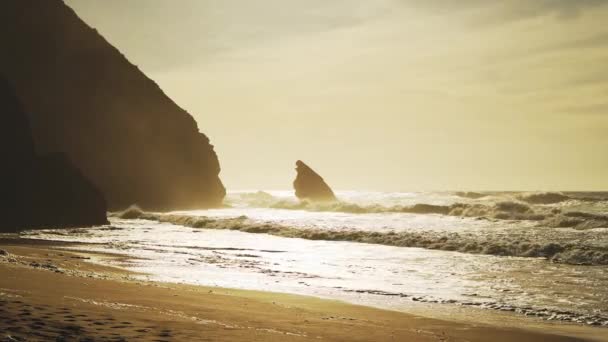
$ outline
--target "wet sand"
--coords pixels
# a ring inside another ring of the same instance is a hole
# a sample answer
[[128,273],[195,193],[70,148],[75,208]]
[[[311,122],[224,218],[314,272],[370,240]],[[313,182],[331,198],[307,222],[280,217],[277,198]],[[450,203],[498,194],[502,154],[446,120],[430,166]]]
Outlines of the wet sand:
[[566,341],[601,340],[608,332],[602,328],[581,330],[573,327],[571,336],[560,336],[529,329],[519,329],[419,317],[399,312],[383,310],[302,296],[272,293],[140,281],[133,278],[133,274],[120,269],[92,264],[90,258],[118,258],[122,256],[69,252],[59,248],[66,243],[28,240],[0,239],[0,280],[0,341],[267,341],[315,340],[336,341]]

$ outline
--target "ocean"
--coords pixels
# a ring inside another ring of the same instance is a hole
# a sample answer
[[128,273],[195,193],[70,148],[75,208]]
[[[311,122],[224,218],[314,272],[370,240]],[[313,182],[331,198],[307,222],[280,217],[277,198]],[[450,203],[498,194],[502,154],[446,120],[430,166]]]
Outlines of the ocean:
[[226,208],[165,213],[144,212],[134,209],[112,215],[109,226],[77,229],[30,231],[21,234],[28,238],[79,242],[90,244],[68,248],[121,253],[130,257],[119,261],[97,260],[141,273],[142,279],[179,283],[302,294],[409,312],[420,312],[427,308],[440,306],[446,310],[501,311],[523,318],[608,326],[608,193],[593,192],[536,193],[514,192],[381,192],[337,191],[338,203],[316,204],[298,202],[291,191],[235,191],[226,195]]

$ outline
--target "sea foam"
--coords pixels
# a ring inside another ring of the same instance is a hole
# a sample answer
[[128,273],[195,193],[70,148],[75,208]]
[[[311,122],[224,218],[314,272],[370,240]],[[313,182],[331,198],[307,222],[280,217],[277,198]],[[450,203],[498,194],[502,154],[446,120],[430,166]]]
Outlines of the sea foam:
[[[519,232],[496,234],[476,234],[469,232],[446,232],[424,231],[380,232],[349,229],[339,230],[331,230],[316,228],[292,227],[268,221],[257,221],[244,216],[229,218],[217,218],[205,216],[182,214],[147,213],[136,208],[130,208],[125,212],[113,214],[117,217],[127,219],[139,219],[150,220],[194,228],[235,230],[250,233],[270,234],[283,237],[298,238],[313,240],[346,241],[404,247],[412,247],[477,254],[483,254],[503,256],[530,257],[545,258],[554,262],[570,264],[595,265],[608,265],[608,246],[600,246],[586,243],[583,239],[579,241],[564,237],[553,241],[538,241],[538,236]],[[515,207],[514,212],[522,212],[524,207]],[[512,204],[506,207],[513,208]]]

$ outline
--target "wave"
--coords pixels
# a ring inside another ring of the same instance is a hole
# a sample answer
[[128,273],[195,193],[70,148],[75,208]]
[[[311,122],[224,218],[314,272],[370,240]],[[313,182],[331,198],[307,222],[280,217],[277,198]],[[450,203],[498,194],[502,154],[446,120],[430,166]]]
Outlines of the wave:
[[476,199],[484,198],[489,196],[489,194],[480,193],[476,192],[472,192],[468,191],[470,192],[455,192],[454,195],[465,198]]
[[381,296],[394,297],[409,298],[413,301],[425,303],[454,304],[465,306],[502,311],[511,312],[539,318],[552,321],[571,322],[597,326],[608,326],[608,316],[599,313],[590,315],[582,314],[578,312],[565,310],[558,310],[547,308],[527,306],[520,306],[500,302],[488,301],[484,302],[448,299],[438,299],[428,296],[416,296],[401,292],[393,292],[369,289],[344,289],[345,292],[363,293]]
[[579,229],[584,229],[608,227],[608,216],[597,214],[586,214],[579,212],[571,212],[549,205],[569,201],[603,201],[604,196],[591,198],[579,195],[566,195],[558,192],[518,193],[485,194],[469,192],[465,193],[453,193],[459,196],[478,199],[484,197],[493,199],[482,202],[474,201],[469,203],[459,202],[448,205],[441,205],[421,203],[406,206],[402,205],[385,206],[378,204],[365,205],[341,201],[320,203],[281,198],[277,198],[266,192],[259,191],[254,193],[245,193],[239,194],[239,200],[244,201],[251,207],[292,210],[302,210],[316,212],[334,212],[354,214],[375,214],[396,213],[429,214],[463,217],[487,220],[502,220],[537,221],[539,226],[557,228],[565,227]]
[[501,220],[536,221],[538,226],[554,228],[562,228],[587,229],[608,227],[608,216],[604,215],[579,212],[563,212],[560,208],[542,207],[533,207],[529,204],[517,201],[504,201],[491,204],[469,203],[457,203],[450,205],[417,204],[410,206],[401,206],[385,207],[377,205],[371,206],[363,206],[351,203],[342,202],[328,203],[318,203],[283,201],[273,203],[270,207],[276,209],[303,210],[322,212],[338,212],[355,214],[390,213],[431,214],[493,220]]
[[573,199],[573,198],[562,193],[556,192],[542,192],[538,193],[531,193],[521,194],[516,197],[520,200],[532,204],[553,204],[562,202]]
[[462,192],[455,192],[454,195],[465,198],[476,199],[487,198],[491,196],[510,196],[517,200],[532,204],[555,204],[574,199],[583,200],[598,200],[594,198],[582,198],[579,196],[574,196],[567,195],[561,192],[536,192],[514,193],[509,192],[505,193],[496,192],[494,193]]
[[[121,213],[117,213],[110,215],[124,219],[142,219],[168,223],[194,228],[234,230],[250,233],[262,233],[291,238],[300,238],[312,240],[343,241],[377,244],[401,247],[412,247],[477,254],[483,254],[501,256],[532,257],[545,258],[553,262],[580,265],[608,265],[608,246],[601,247],[574,241],[537,243],[532,235],[527,236],[519,234],[479,236],[468,233],[412,232],[389,232],[385,233],[356,230],[326,230],[314,228],[296,228],[269,222],[254,221],[245,216],[230,218],[214,218],[202,216],[150,213],[142,211],[137,208],[131,208]],[[583,213],[577,213],[567,217],[574,219],[587,215]],[[522,211],[524,207],[514,206],[506,206],[517,211]]]

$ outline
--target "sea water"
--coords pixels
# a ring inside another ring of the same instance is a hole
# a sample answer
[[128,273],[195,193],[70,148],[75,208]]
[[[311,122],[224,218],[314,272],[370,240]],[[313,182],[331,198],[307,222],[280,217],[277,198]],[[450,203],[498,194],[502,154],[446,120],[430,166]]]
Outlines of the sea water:
[[301,294],[345,300],[354,303],[408,311],[420,304],[437,306],[507,311],[516,315],[602,326],[608,326],[608,216],[608,193],[523,193],[509,192],[477,193],[431,192],[424,193],[338,192],[339,203],[315,204],[298,202],[290,191],[241,191],[228,194],[225,208],[220,209],[114,216],[109,226],[66,230],[27,231],[25,237],[93,243],[85,249],[121,253],[132,256],[117,265],[146,275],[141,277],[160,281]]

